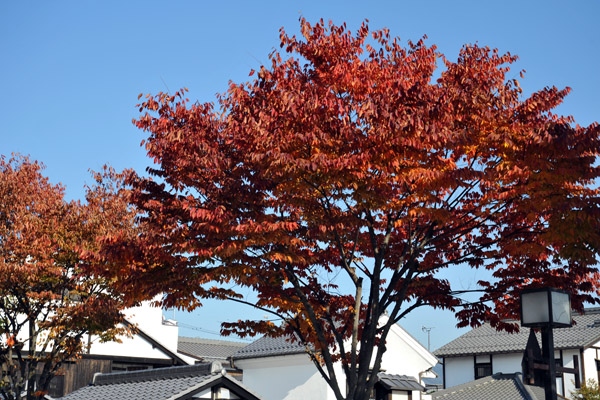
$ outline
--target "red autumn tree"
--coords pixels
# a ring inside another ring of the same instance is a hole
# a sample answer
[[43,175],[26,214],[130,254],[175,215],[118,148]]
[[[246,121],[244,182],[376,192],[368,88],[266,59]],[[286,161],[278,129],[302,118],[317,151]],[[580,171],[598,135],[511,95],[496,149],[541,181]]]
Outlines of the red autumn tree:
[[[0,277],[0,367],[2,371],[0,382],[0,397],[7,400],[40,398],[48,390],[51,380],[65,361],[74,359],[83,349],[84,340],[90,335],[99,335],[101,340],[110,340],[123,330],[115,327],[122,317],[120,311],[123,307],[123,297],[110,288],[108,280],[86,273],[81,255],[85,252],[96,252],[101,244],[100,239],[113,232],[133,229],[133,214],[122,196],[106,182],[88,190],[86,204],[65,201],[63,187],[51,184],[42,174],[42,166],[25,157],[15,156],[9,159],[0,157]],[[97,175],[98,183],[102,182],[102,175]]]
[[[262,66],[253,81],[230,85],[228,92],[218,97],[218,103],[190,104],[183,91],[146,97],[139,109],[144,114],[134,123],[149,134],[144,145],[157,166],[148,168],[150,178],[131,176],[135,205],[141,208],[148,231],[138,240],[137,267],[121,277],[123,286],[133,279],[151,295],[166,290],[166,305],[194,308],[201,298],[212,297],[247,302],[232,287],[250,287],[256,291],[257,301],[251,305],[281,317],[280,326],[266,321],[240,321],[223,325],[224,333],[287,335],[308,345],[306,350],[338,399],[366,399],[376,380],[390,326],[418,307],[427,306],[455,310],[460,326],[475,325],[487,319],[495,326],[516,329],[501,319],[516,316],[518,293],[524,287],[548,285],[569,291],[577,308],[585,301],[596,302],[597,262],[600,231],[596,163],[599,147],[599,126],[580,127],[569,117],[556,116],[552,111],[570,91],[547,87],[525,99],[517,81],[506,76],[516,57],[475,45],[464,45],[455,63],[421,41],[403,46],[385,30],[371,32],[364,23],[354,36],[343,26],[302,21],[300,39],[281,31],[281,46],[287,55],[272,52],[269,66]],[[473,267],[492,271],[493,279],[479,282],[480,298],[466,303],[440,272],[447,269],[457,274]],[[346,378],[335,375],[334,363],[340,361]]]

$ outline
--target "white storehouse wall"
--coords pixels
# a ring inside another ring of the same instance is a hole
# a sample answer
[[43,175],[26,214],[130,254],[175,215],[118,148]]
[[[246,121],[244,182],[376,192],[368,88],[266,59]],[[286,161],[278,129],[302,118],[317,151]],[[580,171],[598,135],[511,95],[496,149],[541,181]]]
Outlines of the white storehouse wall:
[[[316,399],[331,400],[335,399],[333,392],[327,385],[310,359],[306,354],[292,354],[292,355],[236,360],[234,365],[243,370],[243,384],[254,392],[259,393],[263,400],[295,400]],[[336,374],[342,374],[341,368]]]
[[[243,370],[243,381],[244,385],[260,394],[264,400],[303,400],[307,399],[334,400],[335,395],[306,354],[293,354],[289,355],[235,360],[235,366]],[[382,360],[381,371],[390,374],[408,375],[420,382],[421,378],[434,377],[434,373],[426,372],[438,362],[437,358],[430,353],[417,341],[398,325],[394,325],[390,331],[386,343],[387,350]],[[336,363],[335,370],[342,392],[345,396],[345,375],[340,364]],[[412,400],[420,400],[422,394],[418,391],[412,391]],[[396,396],[394,400],[403,398]]]
[[[124,313],[127,320],[172,352],[176,354],[190,365],[194,364],[194,359],[185,355],[177,353],[177,349],[179,330],[176,323],[164,323],[163,310],[158,307],[153,307],[149,301],[143,303],[138,307],[128,308]],[[137,357],[163,359],[169,359],[170,357],[137,334],[132,337],[124,336],[119,337],[121,343],[117,342],[109,342],[101,343],[97,337],[92,336],[91,341],[90,354],[101,355],[116,355],[124,357]]]
[[466,356],[464,357],[459,357],[445,358],[444,375],[445,373],[445,388],[447,388],[469,382],[474,381],[474,365],[473,356]]

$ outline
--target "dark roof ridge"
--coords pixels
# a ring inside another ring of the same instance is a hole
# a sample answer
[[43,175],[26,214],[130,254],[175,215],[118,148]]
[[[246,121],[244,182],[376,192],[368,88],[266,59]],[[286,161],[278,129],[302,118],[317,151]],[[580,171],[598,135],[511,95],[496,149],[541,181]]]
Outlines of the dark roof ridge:
[[523,381],[523,378],[521,373],[515,373],[516,376],[514,380],[516,385],[522,392],[525,397],[528,397],[532,399],[537,399],[537,397],[533,391],[531,390],[530,385],[526,385]]
[[173,379],[186,377],[210,375],[214,373],[220,373],[222,368],[220,363],[203,363],[193,365],[164,368],[159,368],[148,370],[107,373],[96,374],[93,379],[92,385],[96,386],[121,383],[128,383],[150,381],[156,380]]

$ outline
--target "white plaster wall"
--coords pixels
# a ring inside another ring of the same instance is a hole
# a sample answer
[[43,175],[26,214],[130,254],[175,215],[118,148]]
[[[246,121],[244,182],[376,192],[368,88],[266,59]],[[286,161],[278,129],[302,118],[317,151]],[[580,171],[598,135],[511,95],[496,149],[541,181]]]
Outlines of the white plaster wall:
[[155,339],[160,339],[160,343],[176,353],[178,342],[178,326],[176,325],[163,324],[163,310],[158,307],[151,306],[150,302],[144,302],[141,306],[128,309],[125,312],[126,319],[135,324],[147,334]]
[[209,388],[202,391],[193,396],[194,399],[211,399],[212,397],[212,390],[213,389]]
[[325,400],[334,399],[333,393],[305,353],[285,356],[269,357],[246,360],[235,360],[235,366],[243,370],[243,384],[256,393],[264,400],[299,400],[314,399]]
[[444,370],[446,375],[445,378],[445,387],[447,388],[472,381],[474,380],[474,363],[473,356],[469,356],[467,357],[459,357],[445,358],[445,366]]
[[[124,312],[126,319],[136,325],[150,336],[175,353],[177,352],[178,332],[178,327],[170,325],[163,325],[163,313],[161,308],[151,306],[151,302],[143,302],[141,306],[128,309]],[[133,357],[168,359],[169,357],[157,349],[155,349],[145,340],[138,336],[130,337],[123,335],[119,337],[120,342],[111,342],[101,343],[97,336],[92,336],[90,354],[107,355],[113,355]],[[25,339],[28,326],[27,323],[19,335],[20,339]],[[87,353],[87,343],[88,337],[84,335],[84,353]],[[193,365],[193,359],[183,356],[181,357]],[[24,347],[28,349],[28,344]]]
[[[320,374],[308,356],[304,354],[259,358],[247,360],[235,360],[235,366],[243,370],[243,380],[244,384],[261,395],[266,400],[298,400],[313,399],[324,400],[335,399],[334,394]],[[391,374],[400,374],[414,377],[418,382],[421,377],[434,376],[429,374],[418,375],[438,364],[438,359],[430,353],[418,342],[398,325],[394,325],[390,331],[386,343],[387,350],[383,357],[381,367],[384,372]],[[345,375],[339,362],[335,366],[335,371],[343,396],[346,390]],[[421,400],[420,392],[413,391],[413,400]]]
[[161,351],[152,347],[151,344],[139,336],[130,337],[120,336],[121,343],[117,342],[109,342],[101,343],[97,337],[92,337],[92,343],[90,351],[90,354],[103,355],[114,355],[126,357],[138,357],[164,359],[170,358]]
[[512,373],[521,372],[521,363],[523,355],[516,353],[511,353],[509,354],[496,354],[492,355],[492,373]]
[[598,380],[598,374],[596,369],[596,365],[595,361],[597,356],[597,350],[593,348],[589,348],[584,351],[584,355],[583,359],[585,379],[587,380],[592,379],[596,381]]
[[[135,325],[151,337],[173,352],[177,354],[178,328],[176,325],[167,325],[163,324],[163,312],[161,308],[152,306],[150,302],[144,302],[141,306],[127,309],[124,313],[127,320]],[[171,358],[158,349],[151,347],[153,346],[140,336],[134,335],[133,337],[123,336],[118,337],[122,343],[114,342],[101,343],[98,337],[92,336],[91,354],[108,355],[114,355],[130,357],[137,357],[166,359]],[[180,354],[180,357],[186,360],[190,364],[194,363],[193,359]]]
[[[446,377],[446,388],[474,380],[474,371],[473,356],[467,357],[458,357],[446,358],[446,365],[445,369]],[[522,358],[522,353],[511,353],[507,354],[496,354],[492,355],[492,373],[511,373],[522,372],[521,362]],[[584,361],[580,360],[580,370],[585,365],[586,378],[595,377],[596,373],[595,359],[596,353],[594,349],[588,349],[584,354]],[[574,379],[574,374],[564,374],[563,378],[557,378],[557,389],[560,394],[569,396],[571,392],[575,390]],[[577,349],[563,350],[563,366],[570,368],[574,368],[573,359],[574,354],[581,358],[578,348]],[[556,359],[560,357],[560,352],[556,350],[555,355]],[[562,392],[563,384],[561,380],[564,380],[564,393]],[[591,377],[588,371],[593,371]]]
[[409,397],[408,393],[393,393],[391,397],[391,400],[413,400]]
[[436,365],[438,360],[413,338],[399,326],[395,325],[390,331],[387,338],[386,345],[387,350],[383,357],[381,367],[386,373],[406,375],[414,377],[420,383],[420,374]]
[[[568,350],[563,350],[563,366],[569,368],[575,368],[573,357],[575,354],[578,358],[580,371],[582,370],[582,362],[580,353],[579,349],[572,349]],[[563,381],[564,379],[565,393],[566,397],[570,397],[571,393],[576,390],[574,382],[575,377],[574,374],[564,374]],[[581,381],[581,375],[580,378]]]
[[[237,400],[240,398],[233,393],[229,391],[229,389],[221,387],[218,392],[217,397],[218,399]],[[208,400],[212,399],[212,387],[198,393],[191,398],[195,399],[208,399]]]

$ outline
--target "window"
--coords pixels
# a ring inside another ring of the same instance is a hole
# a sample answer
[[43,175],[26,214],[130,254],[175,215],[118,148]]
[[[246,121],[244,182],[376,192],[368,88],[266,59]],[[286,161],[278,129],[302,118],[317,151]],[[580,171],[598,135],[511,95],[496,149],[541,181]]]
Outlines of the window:
[[563,367],[563,363],[562,358],[555,358],[555,362],[556,374],[557,378],[562,377],[563,377],[563,372],[558,370],[559,368]]
[[492,366],[491,355],[484,355],[480,356],[474,356],[474,369],[475,379],[479,379],[488,376],[492,375]]

